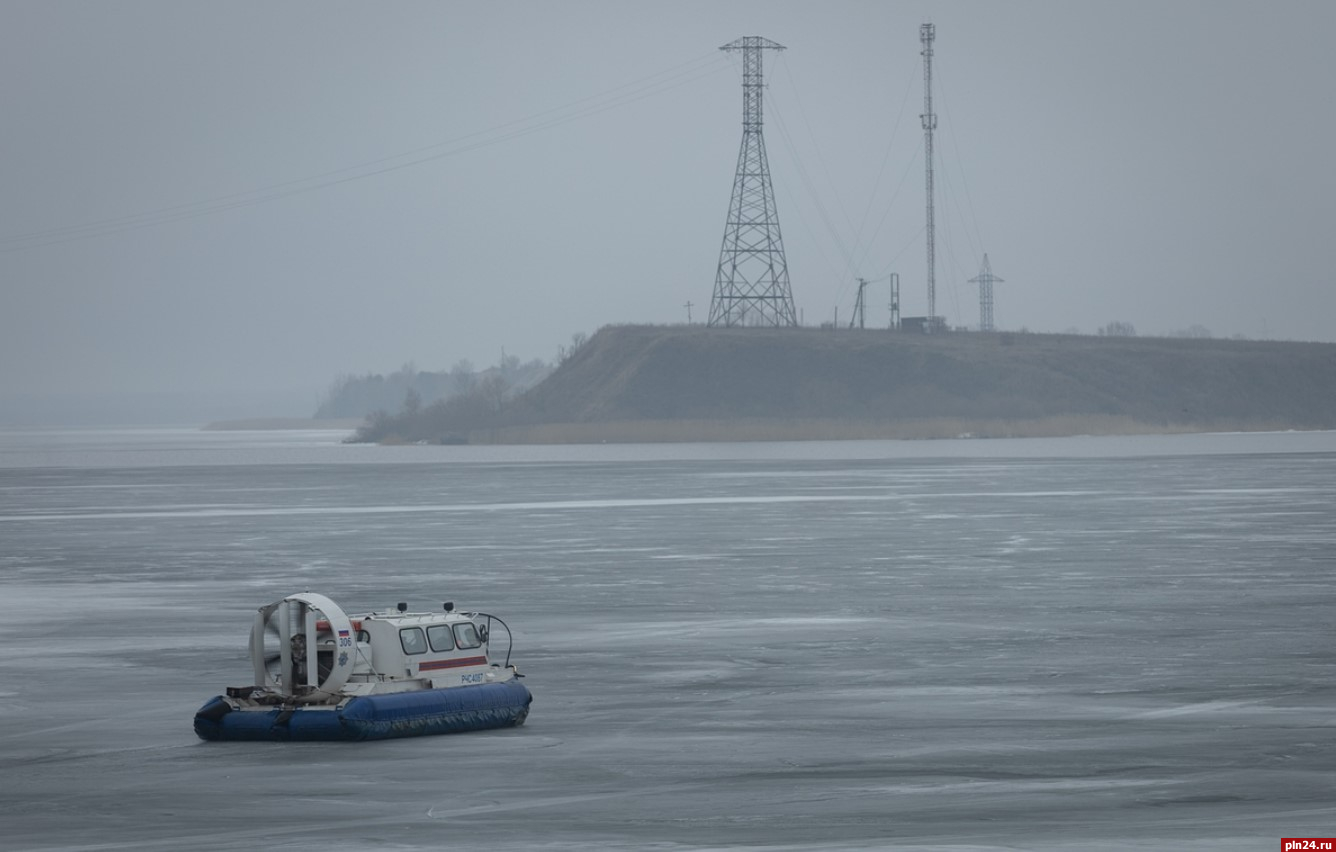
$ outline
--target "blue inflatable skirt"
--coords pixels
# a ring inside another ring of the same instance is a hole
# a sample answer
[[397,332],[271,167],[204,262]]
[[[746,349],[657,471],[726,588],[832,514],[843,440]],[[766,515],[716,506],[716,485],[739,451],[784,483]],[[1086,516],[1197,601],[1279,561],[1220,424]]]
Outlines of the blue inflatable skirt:
[[355,741],[464,732],[522,725],[527,716],[533,697],[527,688],[516,680],[498,683],[356,697],[338,708],[300,707],[296,709],[274,708],[234,710],[221,695],[210,700],[194,716],[194,730],[201,739],[212,741]]

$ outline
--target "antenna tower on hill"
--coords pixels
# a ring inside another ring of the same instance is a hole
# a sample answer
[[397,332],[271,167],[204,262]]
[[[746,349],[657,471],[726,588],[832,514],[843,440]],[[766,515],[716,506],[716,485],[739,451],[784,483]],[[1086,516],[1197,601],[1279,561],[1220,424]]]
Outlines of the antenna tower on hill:
[[784,50],[783,46],[759,36],[742,37],[719,49],[743,53],[743,135],[708,320],[709,326],[797,326],[797,321],[762,132],[762,101],[763,97],[762,50]]
[[933,132],[937,125],[937,115],[933,112],[932,89],[932,69],[933,43],[935,39],[935,24],[925,23],[920,26],[920,39],[923,46],[921,53],[924,59],[924,110],[921,119],[925,135],[926,192],[927,312],[924,330],[928,332],[937,331],[942,322],[935,312],[935,232],[934,209]]

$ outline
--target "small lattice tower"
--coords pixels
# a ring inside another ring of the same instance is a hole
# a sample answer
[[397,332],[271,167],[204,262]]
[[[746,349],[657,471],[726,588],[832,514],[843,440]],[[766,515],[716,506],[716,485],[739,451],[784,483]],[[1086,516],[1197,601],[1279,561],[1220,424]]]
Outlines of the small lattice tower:
[[797,326],[797,321],[762,131],[762,108],[763,92],[762,55],[764,50],[783,50],[783,46],[759,36],[747,36],[719,48],[725,51],[741,51],[743,60],[743,134],[727,221],[724,233],[708,322],[709,326]]
[[994,275],[992,271],[988,256],[985,252],[980,273],[976,278],[969,279],[969,283],[975,283],[979,284],[980,300],[980,332],[991,332],[995,330],[994,321],[994,304],[993,287],[994,283],[1004,283],[1004,279]]

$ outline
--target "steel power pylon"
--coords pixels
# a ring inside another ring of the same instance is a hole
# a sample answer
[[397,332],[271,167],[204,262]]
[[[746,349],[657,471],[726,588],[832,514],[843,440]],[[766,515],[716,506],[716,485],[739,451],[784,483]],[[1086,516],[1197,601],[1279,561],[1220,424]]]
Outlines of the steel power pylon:
[[709,326],[736,326],[746,324],[773,326],[797,326],[797,321],[762,132],[762,50],[784,50],[783,46],[759,36],[748,36],[721,47],[724,51],[741,51],[743,59],[743,135],[708,320]]
[[935,24],[925,23],[920,26],[921,54],[924,59],[924,110],[921,119],[925,135],[926,193],[927,308],[927,319],[924,331],[935,331],[938,321],[935,306],[935,246],[933,146],[933,132],[937,125],[937,117],[933,110],[932,95],[932,69],[933,43],[935,39]]
[[969,279],[969,283],[978,283],[980,293],[980,332],[990,332],[995,330],[994,321],[994,312],[993,283],[1004,283],[1004,279],[994,275],[992,271],[988,256],[985,252],[980,273],[976,278]]

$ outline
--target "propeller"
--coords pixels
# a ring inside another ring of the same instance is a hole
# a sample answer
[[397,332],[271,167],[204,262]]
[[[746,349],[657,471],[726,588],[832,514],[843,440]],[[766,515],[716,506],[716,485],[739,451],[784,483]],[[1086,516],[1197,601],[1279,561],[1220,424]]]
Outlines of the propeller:
[[263,662],[266,675],[266,684],[271,685],[279,683],[280,679],[282,653],[280,649],[281,639],[278,626],[273,620],[265,622],[262,643]]
[[[333,696],[343,687],[352,671],[355,646],[355,637],[350,620],[333,601],[322,595],[307,592],[292,595],[261,608],[257,612],[251,632],[250,649],[257,687],[297,701],[321,701]],[[317,665],[322,639],[333,646],[325,665]]]

